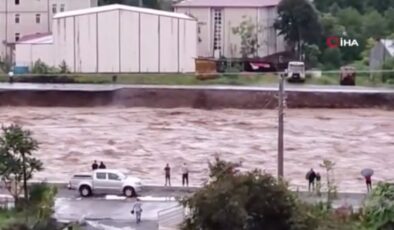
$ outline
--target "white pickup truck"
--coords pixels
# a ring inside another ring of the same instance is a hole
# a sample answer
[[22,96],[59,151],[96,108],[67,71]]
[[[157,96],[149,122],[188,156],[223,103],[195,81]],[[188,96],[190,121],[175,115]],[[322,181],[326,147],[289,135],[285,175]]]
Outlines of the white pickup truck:
[[112,194],[117,195],[121,194],[129,197],[133,197],[137,195],[137,192],[140,192],[142,185],[141,180],[135,177],[127,176],[117,170],[101,169],[97,169],[90,173],[81,173],[73,175],[67,187],[72,190],[78,190],[81,196],[86,197],[90,196],[94,194]]

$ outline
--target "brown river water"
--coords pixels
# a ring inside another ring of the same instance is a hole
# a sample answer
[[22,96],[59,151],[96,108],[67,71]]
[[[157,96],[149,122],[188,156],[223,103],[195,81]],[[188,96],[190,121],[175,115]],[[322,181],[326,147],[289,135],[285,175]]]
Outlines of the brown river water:
[[[32,130],[36,139],[40,142],[40,150],[34,154],[44,162],[45,170],[35,175],[36,180],[67,181],[73,173],[89,171],[93,160],[104,161],[108,168],[118,169],[139,177],[146,183],[164,184],[163,169],[166,163],[170,163],[172,170],[172,185],[179,185],[181,180],[181,163],[186,162],[191,170],[190,179],[192,185],[199,185],[207,179],[208,171],[208,161],[218,155],[223,159],[237,162],[242,161],[244,170],[257,168],[276,175],[277,159],[277,112],[273,110],[240,110],[232,109],[207,111],[187,108],[167,109],[103,107],[85,108],[0,107],[0,123],[7,124],[14,122]],[[369,167],[375,170],[374,181],[381,180],[394,181],[394,111],[372,109],[288,109],[285,116],[285,176],[293,188],[305,190],[306,186],[305,173],[311,168],[321,172],[323,181],[325,177],[324,170],[319,165],[325,158],[336,163],[334,174],[339,191],[362,192],[366,190],[359,170]]]

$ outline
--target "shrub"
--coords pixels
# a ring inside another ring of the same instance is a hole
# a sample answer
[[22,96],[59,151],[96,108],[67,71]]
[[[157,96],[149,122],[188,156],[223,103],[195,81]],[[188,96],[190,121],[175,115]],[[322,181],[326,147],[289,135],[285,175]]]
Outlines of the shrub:
[[312,229],[316,229],[317,222],[305,213],[303,204],[299,202],[293,193],[289,191],[286,184],[280,180],[276,180],[273,176],[261,172],[257,170],[246,173],[237,172],[236,167],[239,165],[223,161],[217,158],[215,163],[210,165],[210,182],[191,197],[183,201],[184,206],[190,208],[191,214],[186,218],[181,229],[188,230],[202,229],[207,230],[225,229],[228,230],[239,230],[246,229],[250,230],[271,229],[307,230]]
[[365,203],[363,210],[363,224],[367,229],[376,230],[390,230],[394,229],[394,184],[384,183],[379,183],[377,186],[368,197]]
[[382,69],[385,70],[393,71],[393,72],[388,72],[382,73],[382,81],[385,83],[393,84],[394,82],[394,62],[394,58],[392,58],[388,60],[383,64]]
[[65,74],[67,74],[71,72],[69,69],[69,68],[66,62],[63,60],[61,64],[59,65],[60,73]]

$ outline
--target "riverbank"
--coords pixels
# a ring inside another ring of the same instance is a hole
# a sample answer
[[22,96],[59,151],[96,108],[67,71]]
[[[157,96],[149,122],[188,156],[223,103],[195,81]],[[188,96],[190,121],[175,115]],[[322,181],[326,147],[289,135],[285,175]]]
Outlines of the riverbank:
[[[19,84],[0,84],[0,106],[19,106],[70,107],[114,106],[135,107],[166,108],[185,107],[207,109],[223,109],[227,108],[244,109],[268,109],[277,108],[278,85],[255,87],[213,86],[156,86],[108,85],[70,84]],[[287,108],[379,108],[394,109],[394,89],[388,88],[348,87],[334,86],[286,85],[285,88]]]

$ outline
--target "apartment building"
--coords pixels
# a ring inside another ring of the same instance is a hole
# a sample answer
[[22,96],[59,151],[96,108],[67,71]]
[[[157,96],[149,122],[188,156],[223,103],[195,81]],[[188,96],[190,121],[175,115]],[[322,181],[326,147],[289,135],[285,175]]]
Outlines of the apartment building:
[[0,58],[11,57],[13,51],[14,43],[24,36],[34,34],[44,34],[52,32],[52,19],[55,14],[60,12],[93,7],[98,5],[98,0],[0,0]]

